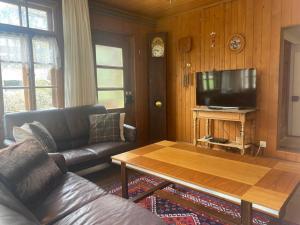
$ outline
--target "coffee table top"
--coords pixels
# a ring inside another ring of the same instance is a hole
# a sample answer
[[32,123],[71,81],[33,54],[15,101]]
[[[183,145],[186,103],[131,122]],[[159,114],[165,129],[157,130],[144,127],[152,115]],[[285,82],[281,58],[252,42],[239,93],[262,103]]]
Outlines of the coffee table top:
[[279,213],[300,182],[300,163],[286,161],[269,158],[256,158],[249,156],[243,156],[231,153],[222,152],[198,148],[190,145],[167,141],[163,141],[158,143],[150,145],[121,154],[112,157],[114,163],[126,163],[127,167],[151,174],[179,184],[198,190],[238,203],[243,200],[253,203],[253,207],[268,213],[279,217]]

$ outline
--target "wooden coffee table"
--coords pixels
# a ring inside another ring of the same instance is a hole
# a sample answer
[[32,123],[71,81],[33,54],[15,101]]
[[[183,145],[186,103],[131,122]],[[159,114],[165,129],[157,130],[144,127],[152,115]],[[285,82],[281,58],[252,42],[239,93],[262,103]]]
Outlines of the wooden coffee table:
[[[269,158],[257,158],[222,152],[202,149],[189,145],[166,141],[157,143],[111,157],[113,162],[121,165],[122,187],[122,194],[124,198],[128,198],[128,184],[127,169],[131,169],[161,178],[167,181],[145,193],[140,197],[145,197],[157,190],[165,187],[171,183],[179,184],[192,189],[241,205],[241,221],[234,220],[230,223],[235,224],[239,223],[245,225],[252,224],[252,210],[255,209],[273,216],[282,220],[285,212],[285,207],[300,181],[300,163],[296,163]],[[222,214],[219,219],[223,219]]]

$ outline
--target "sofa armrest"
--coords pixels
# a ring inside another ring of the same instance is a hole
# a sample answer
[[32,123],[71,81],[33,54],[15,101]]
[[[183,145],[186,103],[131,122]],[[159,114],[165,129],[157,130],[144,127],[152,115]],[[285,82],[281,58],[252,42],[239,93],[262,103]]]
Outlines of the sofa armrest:
[[66,173],[68,171],[67,168],[65,159],[63,155],[59,153],[49,153],[47,154],[51,157],[49,158],[52,158],[63,173]]
[[8,146],[16,144],[17,143],[13,140],[9,139],[5,139],[3,140],[3,144],[5,147],[9,147]]
[[135,142],[136,140],[136,128],[132,126],[125,124],[124,125],[124,136],[126,141],[131,142]]

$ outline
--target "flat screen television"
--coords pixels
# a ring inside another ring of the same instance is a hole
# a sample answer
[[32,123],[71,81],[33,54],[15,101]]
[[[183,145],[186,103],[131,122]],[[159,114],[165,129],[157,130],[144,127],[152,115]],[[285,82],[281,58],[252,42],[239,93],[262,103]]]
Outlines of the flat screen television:
[[197,85],[196,89],[196,100],[198,106],[207,106],[211,108],[256,108],[256,69],[242,69],[240,70],[228,70],[222,71],[200,72],[196,73],[196,81]]

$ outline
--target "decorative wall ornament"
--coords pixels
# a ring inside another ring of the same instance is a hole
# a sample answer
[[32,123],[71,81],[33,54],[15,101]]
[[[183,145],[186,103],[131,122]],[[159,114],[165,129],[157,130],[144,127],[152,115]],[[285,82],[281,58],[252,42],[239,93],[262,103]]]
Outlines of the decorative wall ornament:
[[184,87],[188,87],[188,86],[193,84],[193,79],[191,69],[191,55],[190,53],[192,49],[192,37],[188,36],[188,37],[181,38],[179,41],[179,49],[181,61],[181,65],[183,73],[183,78],[182,83]]
[[228,44],[229,50],[235,53],[239,53],[244,50],[246,43],[245,37],[243,35],[239,34],[236,34],[232,35],[228,42]]
[[216,32],[212,32],[210,33],[211,43],[211,48],[214,48],[216,45]]

